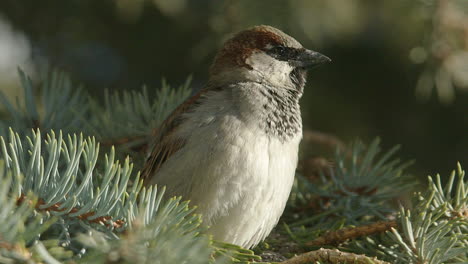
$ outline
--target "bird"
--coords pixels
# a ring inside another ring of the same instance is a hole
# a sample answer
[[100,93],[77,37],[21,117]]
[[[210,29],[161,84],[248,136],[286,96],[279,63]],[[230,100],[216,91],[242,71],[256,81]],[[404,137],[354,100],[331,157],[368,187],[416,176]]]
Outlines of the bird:
[[302,135],[302,122],[299,101],[303,93],[308,69],[330,61],[328,57],[318,52],[306,49],[297,40],[273,26],[261,25],[242,30],[226,41],[215,57],[209,71],[207,85],[175,109],[155,132],[153,137],[154,141],[141,173],[145,183],[166,186],[166,193],[170,196],[181,196],[196,206],[196,212],[200,214],[204,225],[209,226],[207,233],[217,240],[251,249],[265,239],[276,225],[284,210],[293,185],[298,159],[298,150]]

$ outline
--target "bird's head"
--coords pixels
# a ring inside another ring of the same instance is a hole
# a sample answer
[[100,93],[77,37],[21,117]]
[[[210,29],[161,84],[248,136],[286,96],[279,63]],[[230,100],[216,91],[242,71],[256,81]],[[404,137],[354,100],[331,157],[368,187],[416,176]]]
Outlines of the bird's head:
[[274,27],[261,25],[263,26],[256,26],[240,32],[230,39],[226,41],[224,45],[217,55],[212,65],[210,73],[210,81],[215,83],[224,84],[242,81],[251,81],[269,84],[275,86],[302,90],[305,83],[306,75],[306,70],[311,67],[330,61],[329,58],[317,52],[306,49],[295,39]]

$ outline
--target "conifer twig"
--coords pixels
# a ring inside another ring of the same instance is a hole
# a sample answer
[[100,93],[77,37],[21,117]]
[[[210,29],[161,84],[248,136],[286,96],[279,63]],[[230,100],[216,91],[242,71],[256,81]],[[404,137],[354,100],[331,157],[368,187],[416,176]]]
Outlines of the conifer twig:
[[346,240],[364,236],[368,236],[373,234],[385,232],[397,227],[397,221],[380,221],[367,225],[355,227],[339,229],[338,231],[328,232],[321,236],[304,244],[307,246],[317,246],[335,244],[346,241]]
[[[118,220],[114,221],[110,224],[107,222],[113,218],[110,216],[102,216],[95,218],[97,219],[89,220],[88,218],[96,214],[93,210],[75,217],[79,219],[91,223],[100,224],[104,225],[108,227],[111,225],[115,228],[119,228],[123,226],[125,222],[122,220]],[[68,215],[78,212],[80,208],[72,208],[70,211],[69,208],[60,208],[62,203],[57,203],[45,208],[41,208],[41,204],[42,205],[46,204],[45,200],[39,199],[35,205],[35,209],[41,211],[51,211],[60,212],[69,210]],[[18,205],[26,201],[28,202],[26,197],[23,193],[21,196],[17,198],[17,203]]]
[[[0,250],[3,249],[10,252],[13,252],[19,257],[23,260],[28,260],[30,259],[32,255],[30,251],[24,247],[19,244],[13,244],[3,241],[1,241],[2,240],[0,236],[0,249]],[[0,262],[3,263],[5,263],[1,261],[3,256],[0,253]],[[15,263],[13,262],[6,262],[9,263]]]
[[342,252],[336,249],[325,249],[321,248],[321,249],[314,251],[308,252],[294,257],[288,260],[281,262],[281,264],[303,264],[314,263],[317,261],[327,261],[327,263],[346,263],[367,264],[371,263],[378,264],[390,264],[387,262],[378,260],[378,259],[352,253]]

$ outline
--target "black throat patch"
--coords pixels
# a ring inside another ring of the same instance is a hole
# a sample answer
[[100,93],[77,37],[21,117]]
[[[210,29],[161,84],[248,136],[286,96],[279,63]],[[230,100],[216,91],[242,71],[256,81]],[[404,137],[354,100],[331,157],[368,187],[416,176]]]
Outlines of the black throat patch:
[[265,114],[262,126],[267,134],[276,136],[283,142],[287,141],[302,131],[302,122],[299,104],[299,100],[302,95],[303,86],[298,89],[289,89],[279,90],[269,87],[262,91],[262,95],[266,97],[267,101],[263,106],[264,111]]

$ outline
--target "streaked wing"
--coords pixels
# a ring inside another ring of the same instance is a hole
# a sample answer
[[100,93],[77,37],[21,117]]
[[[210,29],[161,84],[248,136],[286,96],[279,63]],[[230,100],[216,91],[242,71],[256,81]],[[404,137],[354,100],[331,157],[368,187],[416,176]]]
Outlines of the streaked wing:
[[159,128],[155,129],[153,134],[154,136],[155,142],[142,170],[141,177],[145,182],[145,184],[148,184],[165,162],[175,153],[185,145],[185,140],[180,138],[174,138],[172,135],[184,121],[183,114],[191,111],[198,105],[198,101],[203,94],[210,90],[208,89],[203,89],[185,101],[174,110],[166,119]]

